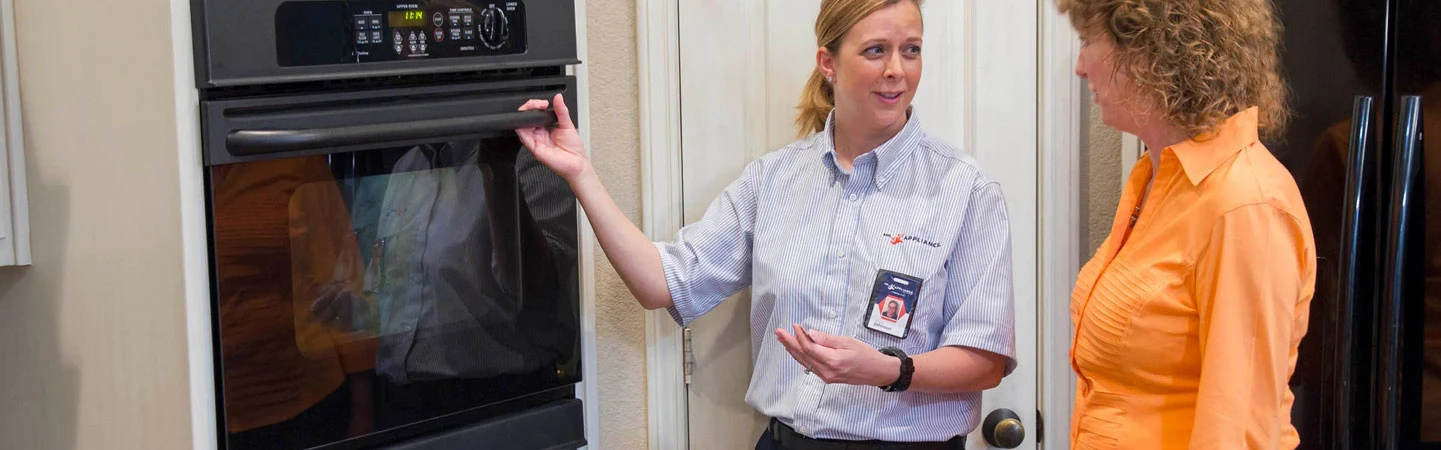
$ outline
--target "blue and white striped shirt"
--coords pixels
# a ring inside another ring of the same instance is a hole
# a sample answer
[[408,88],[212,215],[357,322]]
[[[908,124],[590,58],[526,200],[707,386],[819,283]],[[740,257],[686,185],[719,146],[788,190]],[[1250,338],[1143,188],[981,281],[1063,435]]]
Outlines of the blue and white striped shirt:
[[[674,305],[669,312],[679,322],[686,325],[747,285],[752,286],[751,339],[754,370],[745,400],[756,409],[812,437],[849,440],[942,441],[970,432],[980,422],[981,393],[939,394],[917,392],[889,393],[871,386],[829,385],[804,370],[774,337],[772,330],[795,324],[833,334],[851,336],[876,347],[895,346],[914,356],[944,346],[971,347],[1007,356],[1007,375],[1015,368],[1014,332],[1009,225],[1000,186],[983,175],[971,157],[925,133],[913,113],[903,130],[880,147],[857,158],[848,172],[836,164],[830,119],[825,130],[757,159],[712,203],[701,220],[682,229],[674,243],[657,243]],[[873,282],[882,268],[925,279],[908,336],[903,340],[863,327]]]

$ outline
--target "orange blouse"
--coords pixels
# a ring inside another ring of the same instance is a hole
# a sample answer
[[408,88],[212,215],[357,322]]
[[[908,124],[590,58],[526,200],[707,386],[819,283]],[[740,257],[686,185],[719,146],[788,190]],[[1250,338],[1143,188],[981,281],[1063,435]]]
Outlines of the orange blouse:
[[1295,180],[1258,139],[1256,107],[1230,117],[1216,132],[1163,149],[1152,192],[1128,238],[1129,219],[1152,173],[1149,154],[1138,161],[1126,185],[1110,235],[1080,273],[1072,298],[1071,317],[1077,331],[1070,355],[1078,381],[1071,436],[1072,449],[1294,449],[1300,441],[1289,417],[1294,398],[1287,384],[1296,363],[1298,345],[1305,333],[1316,273],[1315,245],[1310,224]]

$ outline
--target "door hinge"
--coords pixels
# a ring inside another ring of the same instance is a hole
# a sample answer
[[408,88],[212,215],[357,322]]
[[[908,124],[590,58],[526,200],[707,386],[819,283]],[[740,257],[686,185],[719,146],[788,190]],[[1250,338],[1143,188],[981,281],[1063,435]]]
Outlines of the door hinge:
[[691,385],[695,362],[692,343],[692,329],[688,327],[683,328],[683,364],[684,384],[687,386]]
[[1045,426],[1044,417],[1039,409],[1036,412],[1036,443],[1039,444],[1044,442],[1045,432]]

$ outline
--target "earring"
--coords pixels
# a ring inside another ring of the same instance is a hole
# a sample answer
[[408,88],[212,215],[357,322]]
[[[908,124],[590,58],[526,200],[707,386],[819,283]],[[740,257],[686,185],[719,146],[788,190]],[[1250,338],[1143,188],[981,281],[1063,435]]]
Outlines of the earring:
[[828,76],[827,79],[828,82],[832,84],[836,83],[835,82],[835,77],[833,76]]

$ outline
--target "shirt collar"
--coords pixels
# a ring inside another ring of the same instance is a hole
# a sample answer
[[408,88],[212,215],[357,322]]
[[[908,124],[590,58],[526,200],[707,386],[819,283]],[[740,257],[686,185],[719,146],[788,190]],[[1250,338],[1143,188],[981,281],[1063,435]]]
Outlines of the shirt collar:
[[1176,156],[1189,179],[1194,185],[1198,185],[1220,166],[1241,150],[1259,141],[1258,129],[1259,111],[1257,107],[1251,107],[1230,117],[1213,131],[1198,136],[1167,148]]
[[[874,158],[876,166],[872,180],[878,188],[883,187],[887,181],[891,179],[895,171],[910,154],[919,142],[922,135],[920,121],[913,106],[907,109],[907,122],[898,133],[880,146],[857,157],[853,163],[855,165],[870,164]],[[828,168],[832,170],[833,180],[843,172],[836,159],[834,143],[834,121],[835,113],[833,109],[828,115],[824,128],[818,137],[817,143],[823,151],[822,157]]]

